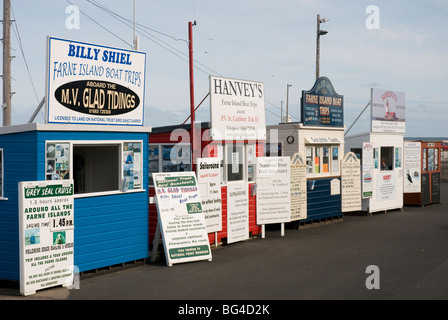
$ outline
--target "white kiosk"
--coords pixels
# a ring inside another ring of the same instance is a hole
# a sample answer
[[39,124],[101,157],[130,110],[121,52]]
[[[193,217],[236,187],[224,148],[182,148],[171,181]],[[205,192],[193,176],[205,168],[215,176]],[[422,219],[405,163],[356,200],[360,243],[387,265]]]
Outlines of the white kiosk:
[[402,209],[403,205],[403,155],[405,120],[405,93],[372,88],[371,93],[371,132],[349,136],[345,136],[345,152],[353,151],[361,159],[362,199],[362,210],[370,213],[398,209]]

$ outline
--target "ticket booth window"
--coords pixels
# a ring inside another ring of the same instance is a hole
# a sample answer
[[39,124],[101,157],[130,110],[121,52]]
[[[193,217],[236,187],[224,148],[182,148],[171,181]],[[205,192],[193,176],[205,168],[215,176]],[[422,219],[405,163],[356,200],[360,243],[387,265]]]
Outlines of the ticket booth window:
[[394,148],[392,147],[381,147],[380,152],[381,159],[381,163],[380,170],[384,171],[387,170],[391,170],[393,169],[394,157]]
[[2,199],[4,195],[3,190],[4,192],[3,181],[4,181],[3,177],[4,173],[3,175],[4,170],[3,165],[3,149],[0,149],[0,199]]
[[338,175],[340,171],[339,160],[339,146],[324,145],[322,146],[306,146],[306,172],[308,177],[314,177],[318,178],[324,176]]
[[120,150],[118,145],[73,145],[73,164],[74,190],[75,194],[99,192],[119,190],[119,152]]
[[46,157],[45,164],[46,180],[62,180],[73,179],[74,183],[74,193],[86,195],[90,193],[107,192],[117,192],[141,189],[143,184],[142,177],[143,168],[142,165],[142,141],[114,141],[108,142],[100,141],[72,141],[70,142],[46,142]]

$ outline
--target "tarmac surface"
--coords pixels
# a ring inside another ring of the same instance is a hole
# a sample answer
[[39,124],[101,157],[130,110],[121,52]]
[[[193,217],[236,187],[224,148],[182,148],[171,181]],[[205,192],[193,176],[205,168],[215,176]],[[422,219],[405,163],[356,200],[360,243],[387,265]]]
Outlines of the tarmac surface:
[[[395,210],[367,215],[345,215],[341,222],[296,229],[285,227],[285,236],[281,236],[279,226],[267,227],[265,239],[258,237],[242,242],[212,248],[212,261],[191,262],[166,266],[163,255],[160,261],[153,263],[143,263],[127,268],[119,268],[111,272],[99,273],[94,276],[81,276],[78,290],[59,287],[42,290],[33,295],[25,297],[20,296],[18,287],[0,287],[0,300],[207,300],[246,300],[250,301],[283,300],[448,300],[448,183],[444,181],[441,185],[441,202],[423,207],[405,206],[403,210]],[[369,271],[369,266],[377,266],[376,272]],[[376,284],[379,288],[367,288],[371,283]]]

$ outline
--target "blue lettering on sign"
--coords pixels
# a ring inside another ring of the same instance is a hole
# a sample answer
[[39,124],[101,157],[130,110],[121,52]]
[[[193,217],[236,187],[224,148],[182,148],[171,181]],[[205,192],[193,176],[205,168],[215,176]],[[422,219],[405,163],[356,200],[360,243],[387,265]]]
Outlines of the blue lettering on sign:
[[[99,55],[101,50],[97,48],[93,48],[86,46],[69,44],[68,56],[71,57],[98,61]],[[109,50],[104,50],[101,57],[102,61],[107,62],[120,64],[131,65],[132,63],[130,60],[130,53],[121,52],[117,51]]]

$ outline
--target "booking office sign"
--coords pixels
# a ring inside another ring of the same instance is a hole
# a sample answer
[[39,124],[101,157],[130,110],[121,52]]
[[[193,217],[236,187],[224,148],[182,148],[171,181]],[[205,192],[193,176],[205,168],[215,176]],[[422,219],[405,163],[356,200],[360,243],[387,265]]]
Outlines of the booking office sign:
[[336,93],[330,80],[325,77],[319,77],[316,81],[312,89],[308,91],[302,91],[301,104],[301,118],[304,125],[311,126],[344,127],[343,108],[343,96]]
[[143,126],[144,93],[145,79],[146,53],[121,49],[63,39],[48,37],[47,42],[47,123],[56,123],[119,125]]

